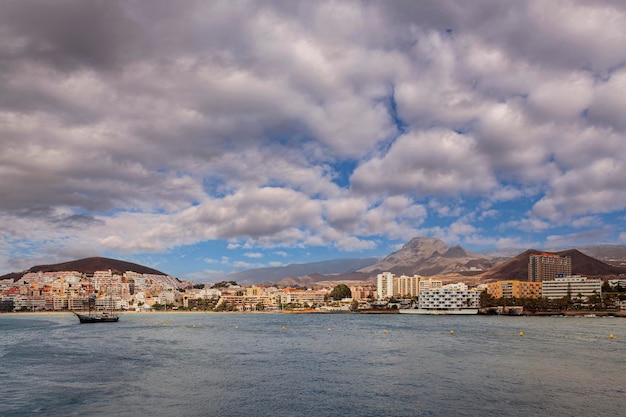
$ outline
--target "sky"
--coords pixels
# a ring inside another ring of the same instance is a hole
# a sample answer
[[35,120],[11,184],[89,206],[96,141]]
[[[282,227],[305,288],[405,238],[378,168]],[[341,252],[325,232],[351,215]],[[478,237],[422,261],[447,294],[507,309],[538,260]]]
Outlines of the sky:
[[342,258],[383,257],[415,237],[428,236],[477,252],[534,248],[572,247],[601,243],[626,244],[626,3],[619,0],[517,0],[278,1],[169,1],[1,0],[0,5],[0,274],[24,270],[34,265],[101,256],[136,262],[184,279],[214,281],[233,271]]

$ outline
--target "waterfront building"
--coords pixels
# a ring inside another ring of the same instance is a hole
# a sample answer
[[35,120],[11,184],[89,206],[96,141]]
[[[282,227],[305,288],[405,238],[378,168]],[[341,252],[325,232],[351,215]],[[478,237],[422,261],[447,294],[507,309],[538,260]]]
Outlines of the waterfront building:
[[543,253],[539,254],[533,254],[529,256],[528,273],[528,281],[533,282],[537,282],[553,280],[557,277],[568,276],[572,274],[571,259],[569,256],[563,257],[553,254],[547,253]]
[[377,299],[381,300],[392,297],[394,294],[394,287],[393,283],[395,275],[390,272],[384,272],[377,275]]
[[80,310],[87,309],[88,307],[88,303],[89,301],[87,296],[81,296],[79,297],[68,297],[67,300],[67,306],[68,310]]
[[421,275],[415,275],[410,277],[405,275],[403,275],[395,279],[394,291],[394,295],[405,297],[411,297],[418,296],[419,290],[419,283],[421,279]]
[[593,295],[601,295],[601,291],[602,281],[599,279],[590,279],[578,275],[576,276],[558,277],[551,281],[542,281],[542,296],[550,299],[554,299],[566,297],[577,298],[581,297],[586,298]]
[[285,290],[274,293],[274,299],[280,299],[280,304],[294,304],[303,306],[306,304],[310,306],[315,305],[320,305],[324,304],[325,300],[326,291],[304,290],[298,290],[291,288],[285,288]]
[[421,275],[408,276],[404,275],[397,277],[392,272],[384,272],[377,275],[377,298],[380,300],[393,297],[410,297],[417,296],[419,292],[419,284],[421,279]]
[[426,291],[428,290],[442,288],[443,284],[441,280],[437,280],[430,278],[426,280],[420,280],[418,287],[420,294],[422,291]]
[[227,304],[234,305],[237,310],[244,311],[251,311],[256,310],[257,306],[260,302],[265,308],[275,307],[276,305],[273,298],[267,295],[257,295],[253,296],[243,295],[222,295],[219,300],[218,305]]
[[46,301],[45,308],[47,310],[57,311],[60,310],[66,310],[68,306],[68,299],[64,296],[52,295],[46,297],[45,300]]
[[479,308],[480,300],[480,293],[475,289],[469,289],[467,285],[463,283],[454,283],[431,289],[426,289],[419,292],[419,309],[430,310],[446,310],[469,309],[475,309]]
[[540,298],[542,295],[542,282],[528,282],[516,280],[504,280],[486,284],[488,294],[497,299],[500,298]]
[[376,288],[370,285],[366,286],[356,285],[358,286],[350,286],[351,293],[353,299],[360,300],[364,300],[376,296]]

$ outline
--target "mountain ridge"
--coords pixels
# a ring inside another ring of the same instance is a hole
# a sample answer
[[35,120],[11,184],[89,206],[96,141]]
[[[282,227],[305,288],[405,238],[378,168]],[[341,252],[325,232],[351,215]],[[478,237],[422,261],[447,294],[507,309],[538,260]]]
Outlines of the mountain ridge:
[[[529,253],[540,253],[544,252],[572,256],[572,273],[593,277],[614,277],[626,275],[626,246],[605,244],[555,251],[528,249],[512,257],[492,256],[477,254],[467,250],[460,245],[448,246],[442,241],[435,238],[418,237],[410,240],[400,249],[383,258],[358,258],[338,259],[300,264],[291,264],[281,267],[262,268],[238,272],[226,275],[226,279],[250,284],[309,285],[319,282],[333,281],[372,281],[379,272],[391,272],[397,275],[411,275],[418,274],[423,276],[446,275],[451,279],[459,278],[463,276],[476,282],[487,282],[499,279],[527,279],[527,266]],[[100,257],[93,257],[55,264],[33,266],[26,271],[11,273],[0,276],[0,280],[11,279],[15,281],[28,272],[72,270],[89,274],[97,270],[110,270],[120,273],[130,270],[140,273],[168,275],[160,271],[141,265],[115,259]],[[596,258],[607,259],[609,263]]]
[[425,276],[430,276],[440,274],[447,274],[471,269],[484,270],[493,267],[496,263],[491,259],[471,252],[459,245],[449,246],[439,239],[427,237],[417,237],[412,239],[399,250],[389,255],[374,265],[358,270],[363,273],[377,274],[383,272],[391,272],[398,275],[412,275],[417,274]]
[[169,275],[155,269],[138,264],[121,260],[103,257],[90,257],[77,260],[54,264],[36,265],[23,272],[15,272],[0,276],[0,280],[9,279],[17,280],[26,273],[48,272],[71,271],[75,271],[87,274],[92,274],[96,271],[109,270],[121,274],[127,271],[131,271],[144,274]]
[[338,259],[308,263],[300,263],[285,265],[287,266],[261,268],[231,273],[226,276],[226,280],[233,280],[243,283],[260,283],[270,281],[277,281],[288,278],[295,278],[317,274],[318,275],[326,275],[349,274],[378,261],[378,258],[347,258],[345,259]]
[[554,252],[533,249],[529,249],[514,257],[481,274],[481,280],[484,282],[500,280],[513,280],[528,281],[528,260],[531,254],[536,254],[547,253],[562,256],[570,256],[572,263],[572,274],[586,276],[591,278],[595,277],[620,276],[620,274],[626,274],[626,268],[616,266],[608,264],[586,254],[577,249],[570,249]]

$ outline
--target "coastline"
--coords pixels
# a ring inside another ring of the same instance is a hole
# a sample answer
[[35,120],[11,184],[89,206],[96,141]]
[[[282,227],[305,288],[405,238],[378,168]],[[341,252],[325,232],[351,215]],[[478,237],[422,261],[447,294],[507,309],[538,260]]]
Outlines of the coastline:
[[[164,314],[200,315],[207,314],[280,314],[354,314],[399,314],[400,310],[365,310],[353,312],[343,312],[339,313],[324,311],[277,310],[267,311],[240,311],[222,312],[208,311],[184,311],[169,310],[165,311],[141,311],[143,312],[130,311],[114,312],[121,316],[132,316]],[[530,312],[525,311],[520,314],[499,314],[500,316],[515,317],[552,317],[556,316],[567,317],[617,317],[626,318],[626,311],[552,311]],[[27,311],[23,312],[6,312],[0,313],[0,317],[23,316],[61,316],[66,315],[74,317],[74,314],[70,311],[38,311],[36,312]],[[477,316],[487,315],[478,313]]]
[[571,311],[549,312],[523,312],[520,316],[531,317],[535,316],[540,317],[560,316],[571,317],[626,317],[626,311]]

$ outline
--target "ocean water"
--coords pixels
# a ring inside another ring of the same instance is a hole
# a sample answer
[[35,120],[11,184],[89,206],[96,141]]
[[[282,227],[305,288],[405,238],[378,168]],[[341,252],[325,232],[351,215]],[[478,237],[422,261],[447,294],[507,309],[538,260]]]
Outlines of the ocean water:
[[155,314],[124,314],[118,323],[80,324],[73,315],[0,315],[0,416],[541,416],[626,416],[626,319],[616,318],[509,317],[322,314]]

